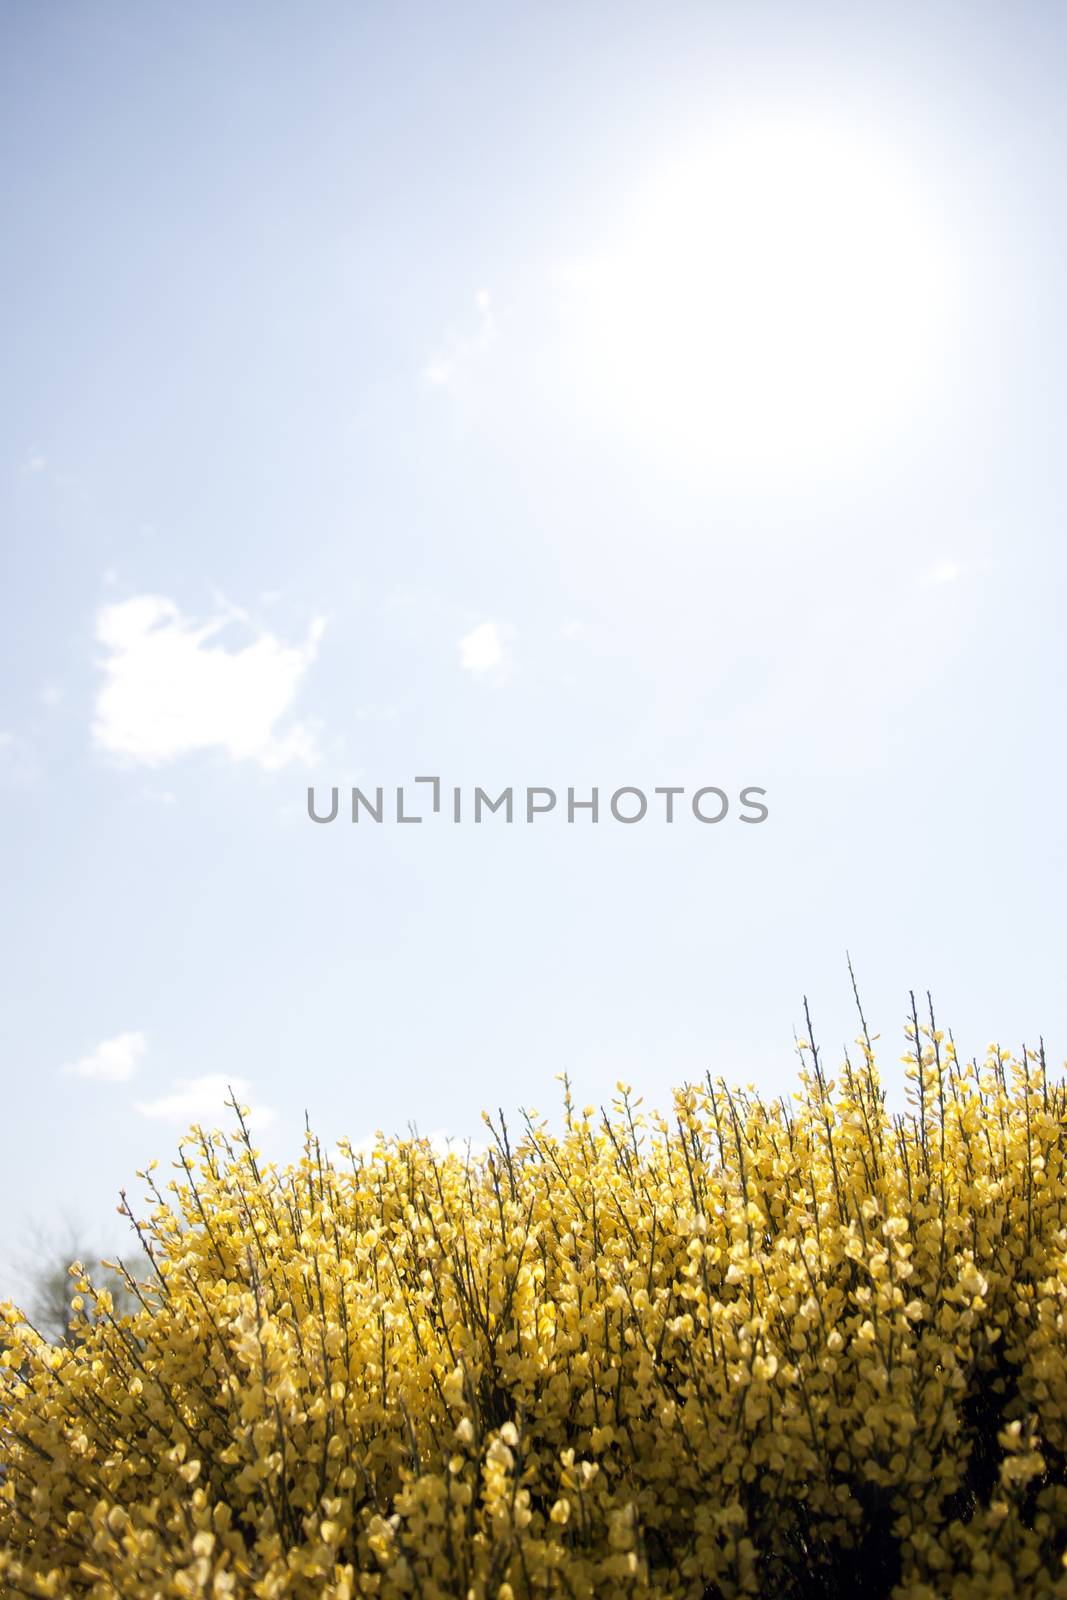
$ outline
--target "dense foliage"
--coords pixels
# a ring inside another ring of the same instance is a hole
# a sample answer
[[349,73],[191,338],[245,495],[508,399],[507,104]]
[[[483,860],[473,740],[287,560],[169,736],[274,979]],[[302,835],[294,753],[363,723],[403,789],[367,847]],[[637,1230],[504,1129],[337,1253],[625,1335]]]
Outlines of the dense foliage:
[[80,1277],[81,1325],[69,1346],[50,1346],[8,1305],[0,1335],[0,1593],[109,1597],[486,1597],[642,1595],[717,1600],[749,1595],[930,1597],[1067,1596],[1067,1100],[1034,1053],[962,1065],[949,1040],[912,1017],[909,1115],[889,1115],[866,1034],[834,1085],[808,1042],[795,1098],[771,1105],[711,1083],[678,1092],[672,1118],[646,1117],[623,1086],[609,1114],[567,1104],[560,1134],[532,1116],[516,1140],[498,1120],[487,1153],[439,1152],[428,1140],[380,1141],[372,1154],[330,1164],[311,1137],[297,1166],[263,1166],[246,1135],[192,1138],[165,1196],[149,1172],[147,1216],[133,1223],[152,1268],[131,1315]]

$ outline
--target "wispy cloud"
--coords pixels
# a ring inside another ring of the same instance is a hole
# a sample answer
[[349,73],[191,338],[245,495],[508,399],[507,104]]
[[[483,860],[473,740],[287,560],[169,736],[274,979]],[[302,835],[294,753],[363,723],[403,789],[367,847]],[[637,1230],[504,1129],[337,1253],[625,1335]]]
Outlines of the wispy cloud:
[[28,475],[36,475],[44,472],[48,466],[47,458],[42,454],[36,453],[29,456],[23,464],[23,472]]
[[96,699],[91,738],[96,748],[153,768],[198,751],[221,750],[234,761],[250,760],[271,771],[293,761],[313,761],[315,754],[313,734],[301,721],[280,726],[295,697],[300,681],[313,661],[326,623],[316,618],[303,645],[288,645],[269,632],[260,631],[245,645],[229,650],[217,637],[228,625],[253,630],[246,615],[228,606],[201,624],[187,619],[173,601],[160,595],[144,595],[103,608],[97,616],[96,637],[106,653],[101,664],[104,680]]
[[486,620],[458,641],[459,661],[463,670],[475,673],[483,673],[499,667],[504,663],[507,643],[514,637],[514,630],[508,625]]
[[924,585],[938,585],[952,583],[962,576],[963,568],[952,560],[942,560],[924,573],[921,580]]
[[139,1063],[147,1048],[146,1036],[140,1031],[127,1031],[100,1043],[86,1055],[66,1065],[64,1070],[67,1074],[101,1082],[126,1082],[135,1075]]
[[220,1074],[210,1074],[195,1078],[177,1080],[169,1093],[150,1101],[136,1102],[136,1109],[143,1117],[187,1127],[191,1125],[217,1126],[221,1121],[232,1120],[231,1091],[240,1104],[249,1106],[249,1121],[261,1130],[277,1119],[277,1109],[252,1101],[250,1081],[240,1077],[228,1078]]
[[478,289],[474,299],[477,320],[473,331],[451,331],[443,343],[423,368],[423,379],[430,387],[449,387],[472,361],[489,350],[496,338],[496,324],[488,289]]

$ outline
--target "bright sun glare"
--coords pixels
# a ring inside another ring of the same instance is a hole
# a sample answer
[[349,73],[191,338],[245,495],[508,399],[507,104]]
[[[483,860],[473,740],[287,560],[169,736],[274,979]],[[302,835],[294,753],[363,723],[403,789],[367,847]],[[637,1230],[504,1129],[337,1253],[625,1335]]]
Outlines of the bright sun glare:
[[577,387],[592,414],[623,436],[638,433],[648,446],[729,471],[836,467],[890,436],[920,410],[943,359],[944,327],[951,297],[944,235],[920,182],[883,152],[840,129],[763,123],[726,128],[699,154],[681,162],[639,192],[615,247],[570,269],[573,353],[578,357]]

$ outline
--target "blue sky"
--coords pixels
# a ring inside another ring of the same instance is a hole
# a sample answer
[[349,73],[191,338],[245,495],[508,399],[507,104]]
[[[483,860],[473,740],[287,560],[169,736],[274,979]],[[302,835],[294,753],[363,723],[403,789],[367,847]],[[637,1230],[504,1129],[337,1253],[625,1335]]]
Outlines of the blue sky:
[[[580,1100],[606,1101],[620,1076],[661,1104],[673,1084],[708,1070],[776,1092],[789,1084],[804,992],[831,1057],[855,1032],[844,956],[849,948],[892,1072],[908,987],[929,988],[964,1049],[1045,1036],[1057,1063],[1067,1048],[1063,966],[1064,224],[1066,15],[1055,5],[138,6],[8,4],[1,17],[4,375],[0,406],[0,767],[3,1006],[0,1255],[66,1218],[110,1248],[115,1190],[239,1082],[271,1154],[293,1149],[306,1110],[328,1139],[407,1127],[477,1135],[482,1106],[554,1108],[565,1069]],[[422,772],[465,787],[765,786],[767,824],[314,827],[305,816],[306,785],[396,785]]]

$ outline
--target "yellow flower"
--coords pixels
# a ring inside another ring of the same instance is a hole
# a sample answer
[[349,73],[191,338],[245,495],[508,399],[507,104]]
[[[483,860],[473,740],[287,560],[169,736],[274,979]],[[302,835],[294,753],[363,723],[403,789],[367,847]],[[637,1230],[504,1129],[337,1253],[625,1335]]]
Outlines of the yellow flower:
[[668,1116],[649,1113],[623,1084],[608,1111],[576,1110],[568,1085],[559,1132],[533,1114],[521,1136],[488,1118],[495,1146],[486,1156],[379,1136],[372,1152],[333,1166],[311,1135],[298,1162],[275,1168],[239,1138],[193,1134],[165,1199],[148,1167],[145,1216],[122,1204],[153,1264],[133,1314],[121,1317],[81,1264],[71,1278],[80,1305],[71,1344],[49,1347],[10,1304],[0,1307],[0,1593],[102,1600],[437,1600],[622,1595],[664,1600],[840,1590],[869,1566],[871,1594],[921,1600],[1066,1596],[1067,1481],[1067,1095],[1033,1055],[1015,1060],[993,1047],[984,1063],[964,1068],[941,1031],[914,1019],[907,1033],[908,1114],[890,1113],[867,1039],[834,1079],[810,1046],[803,1051],[799,1093],[775,1104],[711,1081],[679,1091]]

